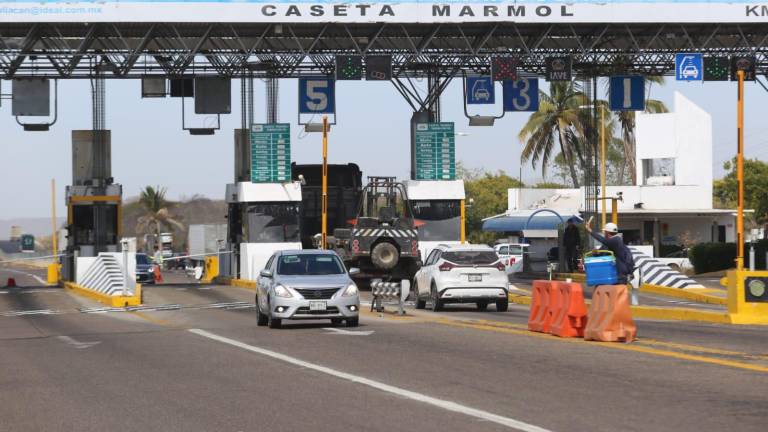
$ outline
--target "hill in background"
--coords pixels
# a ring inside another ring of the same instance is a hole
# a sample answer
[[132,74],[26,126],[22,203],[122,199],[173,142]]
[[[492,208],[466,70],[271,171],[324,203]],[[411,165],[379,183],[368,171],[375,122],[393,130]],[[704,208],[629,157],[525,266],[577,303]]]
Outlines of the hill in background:
[[[224,200],[214,200],[200,196],[194,196],[180,201],[170,201],[169,209],[174,218],[183,223],[185,227],[184,231],[174,230],[174,251],[182,251],[186,250],[187,231],[190,224],[226,224],[227,207]],[[143,214],[143,210],[136,197],[125,200],[123,207],[123,236],[143,238],[144,232],[137,234],[136,229],[139,217]]]

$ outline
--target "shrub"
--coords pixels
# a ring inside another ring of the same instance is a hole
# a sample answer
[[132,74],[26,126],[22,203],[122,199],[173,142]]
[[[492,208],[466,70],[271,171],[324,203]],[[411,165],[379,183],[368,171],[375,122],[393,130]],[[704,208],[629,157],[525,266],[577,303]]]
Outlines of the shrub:
[[735,267],[736,247],[736,243],[700,243],[689,249],[689,257],[697,274],[711,272],[728,269]]

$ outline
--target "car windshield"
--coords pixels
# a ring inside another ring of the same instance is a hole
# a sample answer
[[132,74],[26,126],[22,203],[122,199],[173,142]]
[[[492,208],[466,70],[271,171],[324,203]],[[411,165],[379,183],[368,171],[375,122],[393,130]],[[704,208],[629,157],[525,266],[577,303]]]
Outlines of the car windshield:
[[147,265],[151,264],[148,256],[144,254],[137,254],[136,257],[136,261],[137,265]]
[[465,251],[452,251],[443,253],[442,258],[455,264],[464,265],[484,265],[491,264],[499,260],[496,253],[492,251],[478,250],[467,250]]
[[293,255],[282,255],[278,261],[277,272],[280,275],[338,275],[344,273],[344,268],[337,256],[325,254],[297,254]]

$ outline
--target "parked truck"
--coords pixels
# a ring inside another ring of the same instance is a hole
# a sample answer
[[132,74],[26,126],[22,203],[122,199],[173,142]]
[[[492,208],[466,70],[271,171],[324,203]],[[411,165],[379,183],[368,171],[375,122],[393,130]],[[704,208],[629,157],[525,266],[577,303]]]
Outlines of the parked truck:
[[[328,234],[332,233],[337,228],[346,228],[351,220],[355,219],[362,187],[362,173],[358,165],[351,163],[328,165]],[[299,165],[293,162],[292,169],[294,181],[301,182],[302,200],[300,212],[300,235],[302,247],[306,249],[313,248],[315,236],[322,231],[321,218],[322,180],[322,165],[316,164]]]

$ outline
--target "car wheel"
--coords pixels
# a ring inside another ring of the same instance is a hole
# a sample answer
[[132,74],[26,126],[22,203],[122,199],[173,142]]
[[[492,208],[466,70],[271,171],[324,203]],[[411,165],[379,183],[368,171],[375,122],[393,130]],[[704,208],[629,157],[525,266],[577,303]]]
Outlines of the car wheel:
[[350,319],[346,319],[346,327],[358,327],[359,323],[359,318],[348,318]]
[[332,324],[335,325],[340,325],[342,323],[342,319],[338,318],[332,318],[331,321]]
[[508,309],[509,304],[509,300],[508,299],[504,299],[502,300],[498,300],[496,303],[496,308],[498,312],[506,312]]
[[435,285],[433,284],[431,289],[432,311],[437,312],[441,311],[443,309],[443,305],[441,300],[438,296],[437,290]]
[[259,305],[258,296],[256,299],[256,308],[257,326],[266,326],[268,323],[268,316],[261,313]]
[[418,285],[414,284],[415,289],[414,290],[415,304],[415,308],[418,309],[425,309],[426,305],[426,300],[419,297],[418,290]]
[[476,303],[477,309],[481,311],[485,311],[486,310],[488,306],[488,302],[486,301],[481,301]]
[[270,309],[270,312],[268,316],[268,324],[269,328],[273,329],[277,329],[281,328],[282,323],[281,319],[275,318],[273,316]]

